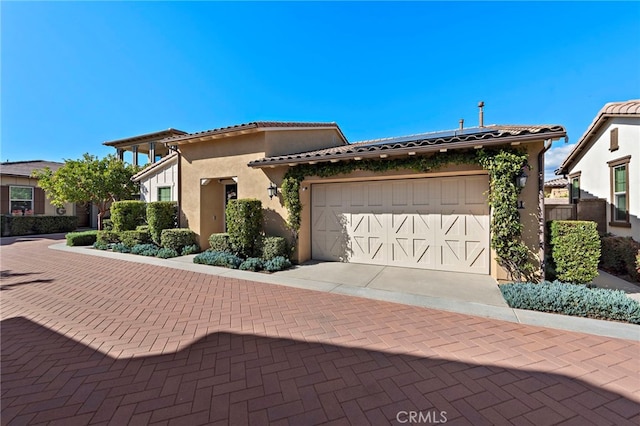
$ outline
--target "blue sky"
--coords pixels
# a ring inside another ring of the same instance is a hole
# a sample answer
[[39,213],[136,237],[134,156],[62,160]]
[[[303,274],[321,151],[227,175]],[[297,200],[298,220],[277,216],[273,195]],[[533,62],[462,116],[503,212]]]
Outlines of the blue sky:
[[101,142],[173,127],[191,132],[260,120],[337,122],[350,142],[456,128],[461,117],[469,127],[478,124],[477,101],[484,100],[486,124],[563,124],[568,130],[571,145],[556,141],[547,158],[547,170],[556,167],[606,102],[640,98],[640,3],[557,2],[345,3],[96,2],[63,2],[1,2],[1,161],[74,159],[87,152],[100,156],[115,152]]

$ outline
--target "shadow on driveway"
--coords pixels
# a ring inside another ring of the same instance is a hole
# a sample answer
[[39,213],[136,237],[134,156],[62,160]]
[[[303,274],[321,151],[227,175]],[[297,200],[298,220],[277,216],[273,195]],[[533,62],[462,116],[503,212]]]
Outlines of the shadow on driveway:
[[420,412],[424,416],[444,416],[453,424],[555,424],[570,420],[574,424],[638,424],[640,404],[587,383],[560,375],[396,354],[262,336],[214,333],[175,353],[124,359],[115,359],[19,316],[0,322],[2,355],[2,424],[33,424],[57,420],[66,424],[86,424],[111,421],[115,424],[165,422],[180,424],[266,424],[280,422],[292,424],[317,424],[332,421],[342,424],[405,424],[409,412]]

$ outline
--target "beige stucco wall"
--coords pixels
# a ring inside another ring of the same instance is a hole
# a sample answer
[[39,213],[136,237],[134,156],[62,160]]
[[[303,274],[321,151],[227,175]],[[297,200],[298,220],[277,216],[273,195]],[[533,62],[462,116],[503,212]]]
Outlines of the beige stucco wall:
[[327,129],[301,129],[273,130],[265,132],[265,156],[268,157],[305,152],[327,148],[344,145],[344,142],[339,132],[332,127]]
[[[180,146],[181,158],[181,226],[188,227],[198,234],[199,243],[203,248],[208,246],[208,238],[210,234],[224,231],[224,184],[218,180],[237,179],[237,198],[252,198],[260,200],[265,211],[265,232],[270,235],[288,235],[284,225],[286,211],[282,205],[280,197],[269,199],[267,191],[270,181],[280,186],[286,167],[262,170],[248,167],[248,162],[265,157],[265,133],[263,132],[183,145]],[[200,184],[204,178],[210,181],[205,185]]]
[[[22,186],[39,187],[37,183],[37,179],[23,177],[0,175],[0,186]],[[45,210],[44,215],[58,216],[56,209],[56,207],[51,204],[50,200],[45,194]],[[65,216],[70,216],[75,215],[75,204],[71,203],[67,203],[63,206],[66,210]],[[2,200],[3,203],[9,201],[5,200]]]

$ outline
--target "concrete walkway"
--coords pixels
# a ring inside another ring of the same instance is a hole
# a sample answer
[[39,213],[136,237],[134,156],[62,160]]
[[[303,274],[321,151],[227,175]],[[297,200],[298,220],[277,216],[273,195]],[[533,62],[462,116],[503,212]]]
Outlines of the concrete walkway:
[[[104,255],[87,256],[88,250],[54,250],[47,248],[57,241],[47,238],[3,240],[0,285],[0,335],[2,424],[100,425],[105,424],[197,425],[264,424],[289,425],[406,424],[410,412],[460,425],[522,424],[637,425],[640,421],[639,341],[561,330],[339,294],[325,289],[340,289],[333,284],[290,277],[289,286],[270,285],[233,276],[242,271],[229,271],[223,275],[210,274],[214,268],[203,266],[205,274],[184,263],[149,259],[142,263]],[[292,287],[299,285],[323,287],[324,292]],[[279,275],[250,274],[278,282]],[[386,291],[354,286],[349,288],[379,292]]]

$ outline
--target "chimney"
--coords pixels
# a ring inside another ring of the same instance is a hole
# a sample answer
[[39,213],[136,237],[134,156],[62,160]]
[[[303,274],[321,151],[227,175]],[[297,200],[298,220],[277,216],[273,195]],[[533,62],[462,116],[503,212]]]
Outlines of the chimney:
[[462,117],[459,121],[459,130],[463,130],[464,128],[464,120]]
[[483,112],[484,103],[485,102],[481,101],[478,103],[479,111],[479,127],[482,128],[484,127]]

